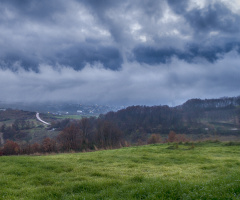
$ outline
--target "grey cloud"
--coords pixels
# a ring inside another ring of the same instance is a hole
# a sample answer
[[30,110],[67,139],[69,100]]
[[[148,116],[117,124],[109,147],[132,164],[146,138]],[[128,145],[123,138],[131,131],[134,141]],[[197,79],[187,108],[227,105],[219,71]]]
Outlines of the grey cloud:
[[224,5],[219,3],[214,3],[216,4],[211,4],[206,7],[207,8],[199,9],[194,9],[189,12],[186,12],[184,15],[185,18],[190,24],[194,29],[196,33],[200,33],[208,31],[208,32],[213,31],[219,31],[228,33],[232,34],[237,33],[239,33],[240,30],[239,25],[240,19],[240,15],[235,14]]
[[235,43],[235,42],[231,43],[224,44],[226,45],[224,46],[207,46],[199,47],[198,45],[194,44],[189,44],[184,50],[180,50],[176,48],[169,48],[159,49],[149,46],[140,46],[136,47],[133,51],[135,59],[139,62],[142,63],[154,64],[161,63],[166,63],[171,62],[173,57],[177,57],[179,59],[184,60],[190,63],[196,62],[196,59],[204,59],[212,63],[216,61],[222,57],[225,54],[233,50],[235,50],[240,53],[240,42]]
[[[223,54],[228,52],[235,48],[238,48],[240,43],[240,30],[239,25],[240,19],[240,15],[235,13],[228,7],[222,2],[207,3],[203,8],[196,7],[187,11],[191,1],[187,0],[181,1],[173,1],[168,1],[168,3],[174,12],[178,14],[178,16],[182,17],[189,26],[192,31],[192,39],[185,44],[186,53],[191,55],[186,55],[186,60],[190,57],[194,56],[197,57],[204,57],[211,62],[219,58],[218,54]],[[182,26],[186,27],[183,23]]]
[[[106,68],[117,69],[120,67],[122,60],[119,50],[110,42],[109,43],[107,33],[101,33],[101,26],[98,26],[91,17],[91,14],[80,4],[76,5],[76,1],[69,1],[67,4],[66,1],[52,1],[48,3],[44,1],[1,1],[0,7],[7,12],[5,12],[5,18],[1,19],[6,23],[1,23],[0,28],[1,31],[0,36],[5,39],[0,42],[1,47],[2,45],[2,50],[0,54],[0,58],[3,63],[11,69],[15,62],[20,62],[25,69],[33,69],[37,71],[38,66],[42,63],[49,64],[57,64],[68,65],[78,70],[82,69],[86,63],[90,63],[99,62],[103,63]],[[8,13],[6,13],[11,11],[13,16],[9,17],[14,19],[8,19]],[[74,11],[68,10],[75,6]],[[84,14],[77,16],[79,11]],[[9,26],[9,22],[13,22],[11,26]]]
[[[15,0],[9,1],[3,0],[0,4],[3,15],[1,16],[0,35],[3,39],[0,43],[2,50],[0,54],[0,60],[10,67],[16,62],[20,62],[25,69],[34,69],[37,71],[38,66],[43,63],[52,65],[57,64],[68,65],[78,70],[82,69],[87,63],[92,64],[96,62],[102,63],[104,67],[115,70],[121,68],[124,58],[130,61],[136,61],[150,64],[165,63],[169,61],[175,56],[186,61],[190,62],[196,58],[201,57],[211,62],[220,58],[219,54],[227,53],[240,44],[238,23],[240,20],[240,16],[234,13],[220,2],[208,5],[202,8],[194,8],[189,11],[186,8],[190,5],[190,0],[178,1],[145,1],[141,2],[137,1],[108,1],[99,0],[79,1],[73,0],[67,1],[32,1],[28,0],[20,1]],[[229,44],[233,44],[229,49]]]
[[59,64],[69,66],[73,66],[74,69],[79,70],[83,68],[87,63],[92,64],[96,62],[98,62],[103,63],[105,67],[114,70],[121,68],[121,65],[123,61],[122,57],[118,49],[112,46],[107,46],[95,45],[87,43],[83,44],[81,44],[75,45],[70,48],[63,51],[58,52],[50,64],[54,64],[57,60]]
[[240,72],[239,65],[239,55],[235,50],[227,54],[215,64],[206,62],[190,64],[182,60],[174,58],[171,63],[156,65],[152,65],[140,64],[136,62],[132,63],[124,63],[122,69],[118,71],[106,69],[100,64],[88,65],[80,71],[76,71],[70,67],[59,66],[57,69],[51,66],[41,65],[38,73],[31,71],[26,71],[20,68],[15,72],[8,70],[0,70],[0,87],[2,100],[11,101],[28,101],[32,102],[37,101],[73,101],[88,103],[100,103],[104,104],[108,103],[129,105],[136,104],[158,105],[161,104],[176,105],[182,103],[188,99],[193,97],[200,98],[209,98],[227,96],[235,96],[240,93],[239,86],[240,82],[238,76]]
[[104,67],[114,70],[120,69],[123,62],[122,57],[118,49],[111,46],[99,46],[95,47],[91,45],[87,44],[81,45],[75,45],[70,48],[63,50],[54,52],[53,54],[44,58],[44,60],[39,59],[37,56],[31,55],[26,55],[19,52],[13,52],[9,53],[4,57],[2,58],[3,62],[0,68],[8,68],[14,70],[15,66],[13,65],[18,62],[26,71],[31,69],[37,72],[39,65],[42,63],[40,62],[54,66],[55,65],[62,65],[69,66],[77,70],[81,70],[87,64],[93,64],[98,62],[104,64]]
[[172,57],[175,56],[180,56],[181,53],[178,50],[170,48],[168,49],[157,49],[150,47],[140,47],[142,46],[135,48],[133,52],[136,60],[141,63],[156,64],[161,63],[165,63],[170,62]]
[[[54,15],[57,13],[62,13],[66,12],[66,9],[65,4],[63,0],[50,0],[52,1],[44,0],[39,1],[35,0],[20,0],[22,1],[14,0],[1,0],[0,5],[3,11],[7,12],[11,12],[16,16],[15,20],[19,21],[24,20],[35,20],[42,23],[44,20],[44,22],[48,22],[49,21],[54,22]],[[13,22],[12,19],[11,22]]]
[[[115,41],[121,46],[122,45],[128,46],[130,44],[134,43],[130,30],[133,23],[137,23],[141,24],[141,21],[147,21],[147,23],[151,21],[151,24],[155,22],[161,18],[163,14],[163,10],[165,9],[165,1],[150,0],[138,2],[137,0],[133,1],[107,1],[99,0],[101,1],[93,0],[85,1],[85,3],[92,11],[93,15],[95,15],[99,22],[105,26],[110,32]],[[144,29],[149,29],[149,27],[145,27],[147,24],[142,24]]]
[[190,0],[180,0],[182,1],[174,0],[167,0],[168,3],[171,7],[177,14],[181,15],[186,12],[187,9],[190,3]]
[[122,3],[120,1],[116,1],[106,0],[107,1],[101,0],[89,0],[84,1],[85,5],[90,9],[92,14],[95,16],[99,23],[100,23],[106,27],[111,33],[112,36],[114,37],[115,41],[119,42],[123,41],[121,37],[122,35],[122,31],[123,27],[122,26],[121,21],[115,22],[112,20],[114,19],[110,18],[114,16],[109,16],[107,15],[107,11],[115,9],[119,9],[122,7]]

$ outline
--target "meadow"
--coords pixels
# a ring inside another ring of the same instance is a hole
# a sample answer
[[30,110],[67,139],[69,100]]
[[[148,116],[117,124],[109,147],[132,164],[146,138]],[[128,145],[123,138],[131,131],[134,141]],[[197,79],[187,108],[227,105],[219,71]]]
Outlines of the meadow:
[[240,145],[235,143],[205,142],[190,144],[158,144],[142,146],[128,147],[112,150],[102,150],[93,152],[79,153],[74,153],[34,156],[0,156],[0,199],[106,199],[214,199],[240,199]]

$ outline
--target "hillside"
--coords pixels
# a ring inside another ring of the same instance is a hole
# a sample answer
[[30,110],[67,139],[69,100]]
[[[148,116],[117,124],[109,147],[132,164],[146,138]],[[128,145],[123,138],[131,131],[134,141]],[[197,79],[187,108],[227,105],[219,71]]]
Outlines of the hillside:
[[240,134],[240,126],[239,122],[240,118],[240,97],[228,97],[230,98],[210,99],[203,100],[197,99],[192,99],[181,105],[176,107],[162,106],[133,106],[114,112],[110,112],[105,115],[101,115],[100,117],[115,124],[132,140],[140,139],[145,140],[151,134],[155,133],[165,135],[167,135],[171,130],[177,133],[191,135],[198,138],[202,138],[208,136],[215,136],[213,135],[226,136],[232,135],[239,136]]
[[[48,131],[44,125],[36,119],[36,113],[27,111],[10,109],[4,109],[0,110],[0,132],[3,137],[4,141],[9,140],[13,140],[18,142],[19,143],[29,143],[41,142],[45,137],[49,136],[51,137],[56,136],[57,133],[52,131],[52,132]],[[54,116],[50,119],[52,120],[55,119]],[[43,116],[48,119],[45,114]],[[1,142],[0,145],[1,147]]]
[[10,120],[24,120],[33,119],[35,115],[35,112],[24,111],[20,110],[7,109],[4,109],[0,110],[0,122],[4,122]]
[[240,170],[239,172],[240,160],[239,156],[240,150],[239,145],[232,143],[196,143],[194,144],[180,144],[176,146],[165,144],[132,147],[115,150],[109,150],[85,153],[51,155],[45,156],[18,156],[0,157],[0,199],[152,199],[239,199],[240,195]]
[[[181,142],[208,139],[227,141],[240,140],[240,97],[224,97],[226,98],[201,100],[199,99],[192,99],[181,105],[176,107],[162,106],[132,106],[118,111],[100,115],[99,117],[88,117],[69,115],[65,115],[72,119],[61,116],[50,114],[41,114],[42,119],[51,123],[48,127],[36,120],[35,113],[9,109],[0,111],[1,123],[0,121],[1,143],[0,152],[5,155],[16,154],[30,154],[36,152],[62,152],[74,150],[75,151],[82,151],[106,148],[117,148],[134,144],[142,145],[145,144],[169,142]],[[3,148],[4,141],[12,140],[18,143],[18,144],[9,143],[10,147]],[[19,150],[9,151],[9,148]],[[21,144],[17,149],[15,146],[19,144]],[[37,144],[38,148],[34,148]]]

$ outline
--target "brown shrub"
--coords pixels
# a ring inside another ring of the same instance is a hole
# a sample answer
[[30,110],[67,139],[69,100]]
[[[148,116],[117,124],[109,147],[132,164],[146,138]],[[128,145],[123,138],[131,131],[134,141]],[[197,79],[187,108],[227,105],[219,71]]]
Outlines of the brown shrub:
[[148,144],[152,144],[161,143],[162,141],[162,139],[160,135],[158,134],[151,134],[151,135],[148,140],[147,142]]
[[20,152],[20,148],[18,144],[16,142],[9,140],[8,139],[3,147],[2,151],[3,155],[16,155]]
[[176,141],[176,135],[177,135],[174,131],[170,131],[168,137],[167,142],[171,142],[171,143]]

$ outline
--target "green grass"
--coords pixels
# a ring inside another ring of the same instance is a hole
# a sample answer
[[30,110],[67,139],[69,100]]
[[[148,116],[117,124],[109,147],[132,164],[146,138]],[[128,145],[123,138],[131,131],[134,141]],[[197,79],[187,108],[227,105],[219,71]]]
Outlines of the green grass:
[[198,143],[191,150],[191,144],[187,145],[170,145],[164,144],[143,146],[124,148],[116,150],[107,150],[87,153],[65,154],[42,156],[20,156],[0,157],[0,199],[110,199],[218,199],[240,199],[240,146],[233,143],[227,145],[224,143],[209,143]]
[[98,115],[57,115],[47,114],[48,117],[52,117],[56,119],[69,119],[67,118],[72,119],[74,119],[79,120],[83,118],[94,117],[98,117]]
[[0,122],[0,126],[2,126],[4,124],[8,126],[12,125],[13,124],[15,120],[5,120],[7,121],[2,121]]
[[85,116],[79,115],[54,115],[54,118],[59,119],[68,119],[66,118],[73,119],[81,119]]

